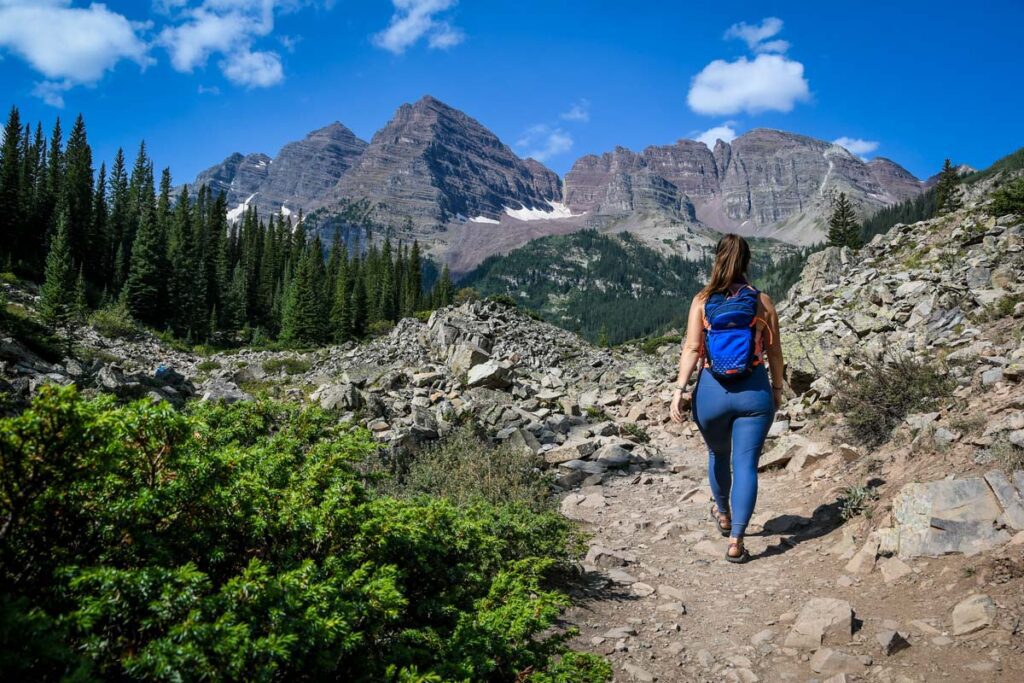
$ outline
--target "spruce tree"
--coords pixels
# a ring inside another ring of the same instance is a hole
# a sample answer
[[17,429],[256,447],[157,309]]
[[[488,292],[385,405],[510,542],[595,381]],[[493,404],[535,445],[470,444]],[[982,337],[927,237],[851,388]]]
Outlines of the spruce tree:
[[76,277],[71,254],[70,234],[66,212],[62,212],[58,219],[58,225],[47,256],[43,283],[40,293],[39,314],[45,325],[54,333],[62,337],[66,354],[71,352],[78,313],[77,298],[75,294]]
[[23,220],[23,190],[22,186],[23,168],[21,141],[21,126],[19,113],[17,107],[12,107],[4,131],[3,143],[0,147],[0,246],[0,255],[13,257],[14,262],[20,260],[26,251],[25,237],[26,227]]
[[129,198],[128,179],[123,150],[118,148],[111,169],[109,180],[109,194],[108,243],[107,250],[103,257],[104,268],[108,270],[107,280],[113,292],[118,293],[127,273],[124,251],[126,247],[125,240],[128,233],[127,226],[129,215]]
[[155,211],[147,211],[143,215],[132,249],[126,279],[121,291],[122,300],[133,316],[138,320],[154,327],[162,327],[168,321],[168,312],[166,308],[168,275],[166,263],[166,246],[163,234],[156,222]]
[[959,175],[955,167],[947,157],[940,173],[936,186],[936,206],[939,214],[945,214],[957,210],[961,204],[958,192]]
[[405,285],[403,315],[407,317],[414,315],[419,309],[422,289],[422,271],[420,251],[418,241],[414,241],[409,253]]
[[840,193],[836,198],[833,204],[833,210],[829,220],[828,242],[829,246],[845,247],[856,249],[861,246],[860,233],[860,227],[858,223],[851,203],[845,193]]
[[327,313],[325,309],[322,286],[322,275],[324,271],[322,252],[318,239],[308,246],[298,265],[289,293],[289,300],[285,318],[282,322],[282,337],[285,341],[302,344],[319,344],[327,339]]
[[433,299],[435,308],[441,308],[452,304],[454,299],[454,286],[451,277],[449,268],[446,263],[442,269],[439,279],[435,286]]
[[[84,119],[80,114],[76,120],[71,132],[64,155],[65,161],[65,174],[62,182],[61,207],[66,212],[73,260],[82,263],[97,263],[90,255],[94,247],[92,231],[93,227],[92,209],[94,200],[92,154],[87,141]],[[90,277],[96,273],[88,272]]]
[[92,208],[91,244],[87,260],[92,263],[92,280],[98,285],[105,285],[109,276],[105,256],[110,250],[109,218],[107,203],[106,176],[106,163],[101,163],[99,174],[97,179]]

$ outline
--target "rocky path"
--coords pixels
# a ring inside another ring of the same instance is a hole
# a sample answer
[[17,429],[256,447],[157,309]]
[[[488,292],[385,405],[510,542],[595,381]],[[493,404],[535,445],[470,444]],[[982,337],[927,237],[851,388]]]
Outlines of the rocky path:
[[783,473],[761,474],[759,501],[747,544],[753,560],[741,566],[723,560],[726,544],[710,522],[704,453],[696,439],[683,439],[659,433],[655,440],[666,458],[665,467],[606,479],[602,485],[586,487],[563,498],[562,512],[581,521],[592,536],[586,562],[586,586],[566,620],[580,630],[575,646],[604,654],[614,663],[616,681],[1001,681],[1024,681],[1019,617],[1024,599],[1014,578],[1024,573],[1021,545],[1003,558],[954,556],[934,559],[865,558],[857,555],[867,519],[841,520],[837,504],[814,505],[812,501],[828,500],[833,481]]

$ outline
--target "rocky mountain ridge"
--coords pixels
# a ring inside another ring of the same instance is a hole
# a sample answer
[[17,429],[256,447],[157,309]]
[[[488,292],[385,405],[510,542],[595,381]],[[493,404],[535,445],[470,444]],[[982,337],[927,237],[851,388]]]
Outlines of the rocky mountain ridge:
[[439,258],[465,272],[491,254],[505,252],[540,236],[565,233],[588,227],[610,232],[630,230],[654,247],[677,236],[711,235],[716,231],[736,231],[802,245],[820,241],[832,193],[846,191],[862,215],[922,192],[923,184],[895,162],[879,157],[867,163],[835,144],[784,131],[756,128],[727,143],[720,141],[711,149],[699,141],[685,140],[636,152],[620,147],[601,155],[586,155],[577,160],[564,180],[534,159],[521,159],[482,123],[428,95],[414,103],[401,105],[391,120],[366,144],[338,122],[285,146],[273,160],[263,154],[234,155],[198,175],[195,182],[228,193],[229,212],[237,218],[247,206],[256,206],[262,214],[320,210],[330,213],[346,202],[368,200],[374,220],[397,231],[404,238],[418,238]]
[[729,143],[718,140],[712,150],[698,141],[680,140],[673,145],[647,147],[640,154],[621,147],[599,156],[587,155],[576,162],[565,178],[565,203],[571,210],[602,215],[621,215],[641,211],[660,211],[684,220],[697,221],[716,230],[771,237],[798,244],[811,244],[822,240],[824,220],[833,193],[846,192],[863,215],[914,196],[924,190],[922,184],[898,164],[882,157],[866,163],[838,145],[796,134],[770,129],[753,129]]

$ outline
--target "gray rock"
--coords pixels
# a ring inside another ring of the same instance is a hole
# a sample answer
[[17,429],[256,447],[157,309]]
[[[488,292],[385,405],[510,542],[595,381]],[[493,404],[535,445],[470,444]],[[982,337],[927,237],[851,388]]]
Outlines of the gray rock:
[[201,393],[200,400],[204,401],[221,402],[229,404],[244,401],[249,401],[254,400],[252,396],[238,388],[235,384],[226,380],[209,380],[198,387]]
[[830,598],[813,598],[805,604],[785,640],[785,646],[800,649],[816,649],[825,644],[845,644],[852,638],[853,610],[847,601]]
[[1006,524],[1016,530],[1024,530],[1024,495],[1010,482],[1001,470],[991,470],[984,475],[986,481],[991,488],[996,498],[1003,509]]
[[989,485],[981,478],[942,480],[925,483],[913,483],[905,485],[894,499],[892,508],[898,536],[898,553],[900,557],[935,556],[958,552],[971,554],[997,546],[1009,540],[1009,534],[998,528],[1003,512]]
[[826,675],[847,674],[864,674],[867,670],[867,666],[860,658],[828,648],[821,648],[810,658],[810,666],[813,671]]
[[882,651],[886,656],[890,656],[911,646],[904,636],[895,630],[884,630],[876,634],[876,640],[879,644]]
[[593,459],[605,466],[612,468],[628,466],[633,458],[631,453],[617,444],[609,444],[600,448],[594,453]]
[[510,383],[509,379],[511,372],[509,365],[492,360],[487,361],[472,367],[467,374],[467,379],[466,384],[470,387],[479,387],[502,388],[507,387]]
[[1003,380],[1004,371],[1000,368],[994,368],[982,372],[981,379],[982,386],[987,387],[994,385]]

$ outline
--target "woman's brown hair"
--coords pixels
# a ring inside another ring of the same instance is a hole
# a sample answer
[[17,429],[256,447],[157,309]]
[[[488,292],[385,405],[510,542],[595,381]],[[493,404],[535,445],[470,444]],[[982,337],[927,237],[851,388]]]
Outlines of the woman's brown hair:
[[723,236],[716,245],[716,251],[715,260],[709,282],[700,293],[701,299],[706,299],[714,293],[726,291],[730,285],[744,277],[750,262],[751,254],[749,246],[745,239],[738,235],[730,233]]

